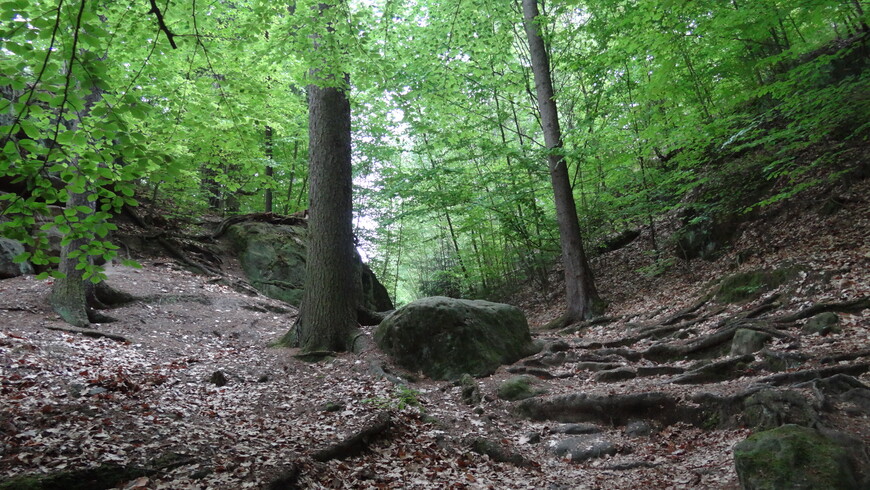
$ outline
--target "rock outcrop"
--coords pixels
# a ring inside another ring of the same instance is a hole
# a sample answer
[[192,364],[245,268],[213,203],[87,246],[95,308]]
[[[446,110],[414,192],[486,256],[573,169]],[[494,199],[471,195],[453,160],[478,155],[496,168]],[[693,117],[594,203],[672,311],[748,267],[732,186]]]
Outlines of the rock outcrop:
[[866,467],[866,455],[859,440],[837,433],[827,434],[811,428],[791,424],[755,434],[734,446],[735,465],[742,488],[754,490],[787,488],[792,489],[847,489],[866,488],[867,481],[862,475],[861,466]]
[[465,373],[478,377],[492,374],[500,365],[514,362],[534,352],[527,321],[523,312],[514,306],[477,300],[466,300],[443,297],[428,297],[413,302],[391,314],[381,323],[375,333],[375,342],[401,366],[415,372],[420,371],[430,378],[440,380],[460,378]]
[[[307,227],[303,224],[278,224],[256,221],[246,221],[230,226],[227,230],[227,235],[237,254],[242,267],[252,285],[264,295],[298,306],[302,301],[307,252]],[[359,261],[357,270],[347,272],[347,280],[358,280],[361,284],[362,297],[360,307],[365,310],[377,312],[392,310],[393,306],[385,287],[379,282],[369,267]]]

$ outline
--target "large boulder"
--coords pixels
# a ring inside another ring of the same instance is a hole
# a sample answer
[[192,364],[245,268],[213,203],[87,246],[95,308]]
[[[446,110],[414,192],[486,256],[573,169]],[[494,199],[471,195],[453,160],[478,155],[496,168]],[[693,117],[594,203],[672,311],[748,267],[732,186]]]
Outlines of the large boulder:
[[[255,221],[246,221],[230,226],[227,230],[227,235],[237,254],[242,267],[251,284],[262,293],[270,297],[298,306],[302,300],[306,266],[308,229],[304,224],[277,224]],[[347,278],[357,277],[360,282],[362,291],[361,308],[376,312],[392,310],[393,306],[385,287],[379,282],[372,271],[357,258],[357,270],[347,272]]]
[[500,365],[511,363],[533,353],[535,348],[532,342],[527,321],[523,312],[514,306],[478,300],[464,300],[437,296],[417,300],[394,312],[383,321],[375,332],[375,342],[401,366],[415,372],[420,371],[431,379],[456,380],[466,373],[476,377],[492,374]]
[[32,266],[27,262],[16,263],[13,259],[17,256],[25,252],[24,246],[18,241],[4,238],[0,238],[0,279],[5,279],[34,273]]
[[734,447],[735,466],[742,488],[747,490],[804,489],[849,489],[866,488],[867,481],[862,474],[862,467],[866,467],[866,455],[859,440],[837,433],[827,434],[812,428],[796,425],[784,425],[778,428],[754,434]]

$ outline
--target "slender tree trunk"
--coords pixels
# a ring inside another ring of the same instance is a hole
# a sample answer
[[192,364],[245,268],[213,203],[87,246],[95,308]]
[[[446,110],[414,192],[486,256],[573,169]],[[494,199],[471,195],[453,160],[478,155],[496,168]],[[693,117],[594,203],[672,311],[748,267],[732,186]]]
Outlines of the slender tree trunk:
[[265,144],[265,152],[267,160],[265,170],[265,174],[267,178],[266,188],[264,194],[264,212],[269,213],[273,212],[273,202],[272,179],[274,173],[273,160],[273,128],[267,125],[264,132]]
[[528,40],[539,110],[544,131],[545,142],[549,152],[548,159],[551,182],[553,188],[565,276],[567,312],[560,322],[566,324],[586,319],[598,313],[597,309],[600,303],[584,250],[575,204],[565,160],[561,153],[562,141],[552,83],[548,55],[536,21],[539,15],[537,0],[523,0],[524,25]]
[[[49,301],[52,308],[64,321],[72,325],[81,327],[90,324],[88,312],[88,300],[93,297],[93,283],[84,279],[84,270],[79,268],[80,262],[88,259],[76,254],[81,254],[80,248],[88,244],[94,236],[86,233],[82,236],[64,237],[66,243],[62,245],[58,272],[62,273],[63,277],[55,279]],[[64,216],[73,216],[80,222],[94,214],[95,204],[88,200],[89,190],[75,192],[68,188]],[[91,84],[88,95],[84,96],[84,107],[74,113],[75,117],[64,123],[68,131],[77,131],[95,104],[102,100],[102,90],[95,84]],[[70,166],[79,172],[79,155],[71,157]],[[72,77],[74,64],[72,59],[66,65],[67,77]],[[73,60],[76,56],[75,46],[79,35],[80,25],[76,25],[75,39],[73,43]],[[83,0],[80,7],[79,22],[86,5]],[[58,117],[62,119],[64,115],[62,110]]]
[[[83,237],[74,239],[62,246],[58,270],[65,277],[55,279],[51,292],[50,301],[53,310],[66,322],[75,326],[82,327],[90,324],[87,307],[88,284],[83,278],[84,271],[77,268],[79,261],[79,257],[70,257],[70,253],[78,250],[90,242],[90,237]],[[78,219],[84,219],[89,213],[82,213],[78,210],[80,205],[93,210],[93,204],[87,200],[87,194],[69,192],[65,210],[73,210]]]
[[[309,155],[310,177],[308,232],[309,236],[306,278],[298,328],[298,341],[304,353],[347,350],[351,333],[356,327],[356,309],[359,302],[359,275],[355,258],[352,225],[351,106],[344,89],[334,85],[347,86],[347,75],[344,84],[336,83],[335,77],[325,77],[320,73],[312,75],[326,86],[309,85]],[[320,4],[320,13],[334,6]],[[338,57],[341,53],[325,53]]]

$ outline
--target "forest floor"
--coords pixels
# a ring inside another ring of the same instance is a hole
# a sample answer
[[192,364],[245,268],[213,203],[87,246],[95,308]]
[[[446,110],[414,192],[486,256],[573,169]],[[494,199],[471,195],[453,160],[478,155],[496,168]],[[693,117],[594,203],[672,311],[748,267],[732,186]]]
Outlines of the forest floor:
[[[209,489],[264,488],[281,476],[303,488],[739,488],[731,448],[752,432],[738,423],[704,426],[657,413],[636,414],[649,430],[626,431],[626,422],[598,423],[599,436],[616,446],[616,454],[575,463],[554,454],[551,447],[565,438],[566,423],[519,416],[516,403],[500,400],[497,385],[520,372],[535,374],[547,400],[571,393],[603,397],[658,392],[691,407],[701,393],[724,398],[770,380],[774,372],[747,369],[721,380],[681,383],[676,378],[698,366],[697,360],[673,359],[655,362],[642,355],[659,343],[684,344],[718,331],[731,319],[759,318],[776,334],[767,350],[801,360],[784,373],[858,365],[857,378],[870,385],[866,368],[870,338],[870,309],[839,313],[841,333],[808,334],[801,331],[804,318],[776,322],[815,304],[837,304],[870,296],[870,179],[836,190],[840,207],[833,215],[819,212],[828,196],[818,193],[768,208],[758,220],[743,224],[729,252],[714,262],[680,262],[654,278],[637,272],[650,263],[646,236],[593,262],[602,294],[610,303],[610,323],[557,332],[540,332],[539,326],[560,313],[560,294],[527,290],[515,300],[528,314],[535,336],[551,349],[478,381],[483,400],[476,408],[463,404],[459,385],[422,378],[404,391],[371,370],[378,353],[342,354],[332,361],[314,364],[295,359],[293,350],[269,347],[293,324],[297,310],[273,299],[240,293],[207,276],[195,274],[169,259],[142,257],[142,270],[113,266],[108,269],[109,285],[137,296],[138,300],[107,312],[119,321],[93,327],[125,339],[97,338],[52,329],[68,327],[46,306],[51,283],[23,277],[0,281],[0,479],[28,473],[52,473],[93,467],[133,469],[116,486],[127,489]],[[701,300],[729,273],[796,266],[801,270],[792,280],[740,305]],[[369,425],[385,411],[390,414],[391,429],[371,440],[360,455],[323,462],[314,461],[311,454]],[[829,424],[870,444],[870,427],[865,413],[831,413]],[[500,462],[469,449],[476,438],[484,438],[525,459],[523,464]],[[597,360],[639,374],[631,379],[606,379],[589,367]],[[639,335],[670,323],[680,338]],[[554,271],[552,292],[561,288]],[[727,352],[708,361],[728,359]]]

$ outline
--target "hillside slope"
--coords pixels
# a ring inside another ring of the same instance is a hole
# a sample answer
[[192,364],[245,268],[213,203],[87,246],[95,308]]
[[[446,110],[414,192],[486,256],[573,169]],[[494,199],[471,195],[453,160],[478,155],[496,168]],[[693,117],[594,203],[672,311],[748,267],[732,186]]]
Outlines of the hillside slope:
[[[96,326],[98,338],[59,330],[67,327],[46,307],[50,284],[23,277],[0,281],[0,475],[69,474],[70,470],[101,469],[72,475],[78,482],[110,474],[102,488],[479,488],[737,488],[731,447],[771,421],[749,417],[740,405],[764,386],[794,392],[814,410],[809,415],[870,445],[867,406],[800,383],[841,373],[870,385],[870,207],[870,178],[823,187],[764,210],[756,220],[742,225],[729,251],[714,263],[695,259],[651,278],[637,271],[650,264],[643,237],[628,246],[597,258],[594,264],[602,295],[611,302],[607,323],[575,326],[561,332],[535,332],[545,350],[477,382],[482,401],[466,406],[461,385],[420,379],[402,390],[380,375],[385,371],[400,374],[379,353],[343,354],[328,363],[310,364],[292,358],[293,351],[268,347],[294,322],[296,310],[275,300],[240,293],[161,257],[143,257],[144,269],[109,268],[110,284],[137,296],[137,301],[109,312],[118,322]],[[326,462],[315,461],[316,452],[364,428],[383,428],[386,419],[391,428],[364,440],[369,444],[360,455]],[[520,301],[535,326],[544,323],[560,311],[557,285],[552,292],[527,292]],[[578,432],[590,433],[603,454],[573,463],[553,450]],[[726,302],[718,289],[725,277],[757,271],[779,271],[776,281],[736,284],[743,301]],[[501,382],[518,375],[528,375],[541,396],[518,402],[503,401],[496,393]],[[764,352],[730,357],[731,339],[740,327],[769,334]],[[802,330],[810,313],[837,312],[839,328],[822,335]],[[835,198],[835,209],[824,206]]]

